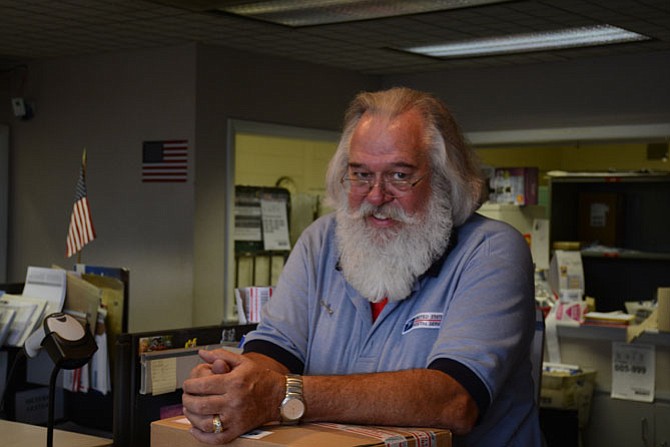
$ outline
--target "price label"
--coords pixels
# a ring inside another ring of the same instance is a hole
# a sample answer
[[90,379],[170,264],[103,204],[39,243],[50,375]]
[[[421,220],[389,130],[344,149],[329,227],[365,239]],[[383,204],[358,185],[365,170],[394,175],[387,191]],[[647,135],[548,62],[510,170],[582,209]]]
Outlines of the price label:
[[612,397],[617,398],[645,402],[653,402],[655,390],[655,346],[646,344],[631,344],[620,342],[612,342]]

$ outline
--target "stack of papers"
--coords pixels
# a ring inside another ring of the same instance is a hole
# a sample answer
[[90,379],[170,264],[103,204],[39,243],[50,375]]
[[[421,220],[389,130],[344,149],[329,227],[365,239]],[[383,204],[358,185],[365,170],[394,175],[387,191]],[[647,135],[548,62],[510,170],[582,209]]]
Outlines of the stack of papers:
[[30,266],[27,271],[25,285],[22,294],[24,296],[43,299],[47,301],[46,315],[57,312],[62,310],[66,294],[66,273],[63,269],[46,268]]
[[273,285],[263,287],[252,287],[236,288],[235,293],[238,315],[239,324],[248,324],[259,323],[261,319],[261,312],[262,308],[272,296],[274,289]]
[[543,372],[554,373],[563,373],[569,375],[577,374],[582,372],[581,367],[577,365],[560,363],[542,362],[542,368]]
[[635,320],[635,316],[618,311],[614,312],[590,312],[585,315],[585,324],[608,326],[627,326]]
[[35,267],[30,266],[27,272],[25,284],[22,295],[4,294],[0,297],[0,346],[4,345],[16,347],[22,347],[29,336],[39,327],[46,315],[62,310],[64,300],[66,292],[66,276],[65,271],[58,269]]
[[0,305],[0,346],[3,346],[8,335],[12,323],[15,317],[16,313],[14,309],[9,308],[5,308],[5,305]]
[[[38,298],[34,298],[17,295],[4,294],[0,299],[0,308],[2,313],[8,315],[13,314],[13,318],[9,320],[9,328],[5,336],[4,344],[8,346],[22,347],[28,337],[41,323],[44,316],[47,304],[47,300]],[[4,333],[5,328],[1,329]]]

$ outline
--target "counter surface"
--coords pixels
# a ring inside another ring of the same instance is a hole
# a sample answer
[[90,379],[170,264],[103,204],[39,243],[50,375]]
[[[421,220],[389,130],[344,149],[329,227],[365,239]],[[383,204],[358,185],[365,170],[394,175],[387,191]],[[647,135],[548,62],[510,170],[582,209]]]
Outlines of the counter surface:
[[[3,447],[37,447],[42,445],[46,446],[47,430],[45,427],[31,425],[4,420],[0,420],[0,437]],[[54,430],[53,443],[54,447],[104,447],[113,446],[113,440],[82,434],[58,430]]]

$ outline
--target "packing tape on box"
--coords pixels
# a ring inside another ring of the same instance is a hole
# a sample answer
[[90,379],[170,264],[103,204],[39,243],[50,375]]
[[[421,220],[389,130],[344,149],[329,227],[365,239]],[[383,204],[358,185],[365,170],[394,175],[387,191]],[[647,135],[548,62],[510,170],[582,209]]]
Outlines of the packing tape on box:
[[400,447],[407,446],[407,436],[417,441],[417,445],[429,447],[437,445],[436,435],[433,431],[417,429],[412,430],[408,429],[394,429],[390,427],[385,428],[369,426],[351,425],[323,422],[313,424],[319,426],[370,437],[384,442],[385,447]]

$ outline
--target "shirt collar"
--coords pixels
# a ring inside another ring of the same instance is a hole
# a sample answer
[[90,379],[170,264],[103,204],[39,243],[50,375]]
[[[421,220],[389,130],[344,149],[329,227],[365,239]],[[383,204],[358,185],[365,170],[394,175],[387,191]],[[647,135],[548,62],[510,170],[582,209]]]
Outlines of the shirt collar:
[[457,230],[458,229],[454,228],[451,233],[448,244],[445,250],[441,256],[433,263],[421,277],[429,276],[432,277],[436,277],[438,276],[447,257],[457,243]]

